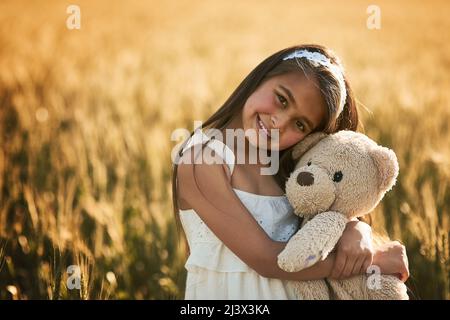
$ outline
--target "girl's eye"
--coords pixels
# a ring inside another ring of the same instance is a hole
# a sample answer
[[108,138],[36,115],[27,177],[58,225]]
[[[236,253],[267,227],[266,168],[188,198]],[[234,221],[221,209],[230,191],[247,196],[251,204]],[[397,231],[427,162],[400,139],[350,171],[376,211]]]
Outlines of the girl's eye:
[[309,166],[313,163],[310,161],[306,164]]
[[280,103],[282,104],[283,108],[286,108],[288,103],[288,102],[282,95],[278,94],[277,93],[277,97]]
[[297,127],[300,131],[305,132],[306,129],[304,125],[301,121],[296,121],[296,125]]
[[338,172],[335,172],[333,179],[333,181],[338,182],[340,182],[342,180],[343,176],[342,172],[340,171],[336,171]]

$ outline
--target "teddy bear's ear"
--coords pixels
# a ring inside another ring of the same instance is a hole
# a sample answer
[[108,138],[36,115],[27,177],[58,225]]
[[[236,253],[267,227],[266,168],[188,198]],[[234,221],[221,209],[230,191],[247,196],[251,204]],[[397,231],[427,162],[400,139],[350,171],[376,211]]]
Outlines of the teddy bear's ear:
[[321,132],[317,132],[308,135],[301,141],[295,145],[292,151],[292,158],[293,160],[297,160],[305,153],[315,145],[321,140],[326,137],[328,136],[328,134]]
[[370,150],[370,154],[378,170],[379,178],[379,188],[380,192],[386,192],[390,190],[394,185],[399,172],[399,167],[396,155],[393,150],[382,146],[376,146]]

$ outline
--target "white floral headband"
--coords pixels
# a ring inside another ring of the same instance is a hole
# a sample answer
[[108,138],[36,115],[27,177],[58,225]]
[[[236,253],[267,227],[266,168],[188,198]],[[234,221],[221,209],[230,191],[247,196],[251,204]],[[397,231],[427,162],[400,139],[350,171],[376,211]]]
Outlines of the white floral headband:
[[336,117],[338,117],[342,111],[344,107],[347,95],[346,90],[342,67],[331,63],[331,61],[324,55],[318,52],[309,51],[305,49],[296,50],[282,59],[285,60],[296,58],[306,58],[316,67],[320,65],[327,67],[337,80],[339,84],[340,92],[340,101],[339,105],[337,109],[337,113]]

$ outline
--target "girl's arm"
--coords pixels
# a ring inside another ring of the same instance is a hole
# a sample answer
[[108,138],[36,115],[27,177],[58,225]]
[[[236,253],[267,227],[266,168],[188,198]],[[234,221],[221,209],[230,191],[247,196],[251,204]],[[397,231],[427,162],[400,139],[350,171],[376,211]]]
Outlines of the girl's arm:
[[[307,269],[297,272],[291,273],[281,270],[277,264],[277,256],[284,248],[286,243],[273,241],[256,221],[237,196],[232,189],[230,179],[227,175],[228,167],[224,164],[207,164],[209,160],[203,159],[203,163],[194,165],[193,149],[189,149],[183,156],[179,165],[177,174],[179,199],[190,208],[194,209],[203,221],[220,240],[235,254],[251,268],[264,277],[292,280],[310,280],[323,279],[329,275],[334,261],[333,256]],[[209,153],[204,151],[204,155]]]

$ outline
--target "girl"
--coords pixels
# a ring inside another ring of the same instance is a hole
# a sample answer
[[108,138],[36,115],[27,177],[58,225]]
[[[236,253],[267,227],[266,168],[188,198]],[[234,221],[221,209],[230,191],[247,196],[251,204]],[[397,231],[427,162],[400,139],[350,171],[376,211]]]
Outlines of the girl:
[[[185,266],[188,271],[185,295],[185,299],[295,299],[293,281],[322,279],[328,277],[339,279],[362,273],[373,263],[378,265],[384,274],[399,274],[405,282],[409,274],[404,246],[396,242],[374,252],[371,246],[371,227],[361,221],[350,221],[335,250],[328,258],[303,271],[290,273],[282,271],[277,265],[277,257],[300,224],[284,194],[285,182],[294,166],[291,156],[292,147],[310,133],[320,131],[331,133],[341,130],[357,130],[358,120],[355,100],[338,58],[327,48],[317,45],[302,45],[288,48],[271,55],[256,67],[241,83],[221,108],[208,119],[182,146],[175,162],[173,176],[173,201],[175,216],[180,219],[188,242],[190,254]],[[245,155],[246,160],[253,151],[266,148],[270,152],[279,152],[280,168],[274,175],[262,175],[260,170],[266,166],[259,159],[254,163],[236,161],[236,155]],[[256,130],[258,136],[245,136],[245,143],[239,147],[234,141],[214,139],[203,132],[203,128],[218,129],[226,136],[225,130]],[[204,158],[201,164],[195,151],[199,145],[202,157],[218,156],[226,161],[222,164]],[[270,137],[274,131],[279,135],[278,143],[262,146],[261,137]]]

